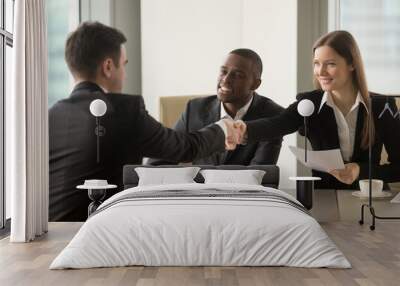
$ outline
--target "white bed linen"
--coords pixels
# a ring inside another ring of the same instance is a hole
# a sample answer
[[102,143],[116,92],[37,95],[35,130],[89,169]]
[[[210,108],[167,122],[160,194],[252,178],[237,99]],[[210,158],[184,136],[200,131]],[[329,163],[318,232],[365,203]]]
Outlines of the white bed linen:
[[[290,205],[257,199],[209,198],[186,198],[184,199],[154,199],[122,202],[112,206],[88,219],[72,240],[50,265],[50,269],[103,267],[135,265],[156,266],[187,266],[192,265],[237,266],[278,266],[351,268],[350,264],[341,252],[330,239],[315,219]],[[214,188],[222,190],[261,190],[281,195],[296,201],[292,196],[275,189],[251,185],[219,184],[179,184],[160,186],[145,186],[132,188],[117,194],[105,202],[101,206],[131,192],[138,192],[160,190],[200,190]]]

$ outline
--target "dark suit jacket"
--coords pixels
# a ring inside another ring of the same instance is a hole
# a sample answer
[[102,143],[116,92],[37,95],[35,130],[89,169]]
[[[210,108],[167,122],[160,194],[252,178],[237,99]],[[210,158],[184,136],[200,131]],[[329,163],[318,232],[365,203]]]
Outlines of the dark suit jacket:
[[[323,94],[322,90],[317,90],[312,92],[302,93],[297,96],[298,101],[289,106],[281,115],[270,119],[264,119],[246,122],[249,142],[268,139],[272,137],[285,135],[297,131],[304,135],[303,117],[297,113],[297,102],[303,99],[309,99],[315,104],[315,110],[308,120],[308,138],[312,146],[313,150],[324,150],[340,148],[336,121],[333,109],[325,104],[318,113]],[[373,164],[372,173],[373,178],[383,179],[386,183],[400,181],[400,120],[392,116],[387,112],[380,118],[378,118],[384,107],[386,100],[381,100],[375,99],[372,104],[373,108],[373,116],[375,127],[375,142],[372,149],[372,160]],[[361,136],[365,110],[364,108],[359,108],[356,129],[355,141],[353,155],[350,161],[360,164],[360,174],[359,179],[364,179],[368,178],[368,149],[361,149]],[[330,174],[313,171],[313,174],[322,178],[322,181],[316,181],[316,188],[355,189],[359,189],[358,180],[351,185],[347,185],[340,182]],[[387,151],[389,164],[379,165],[383,144]],[[388,102],[394,113],[398,111],[394,100],[389,98]]]
[[[105,94],[95,83],[84,82],[77,85],[69,98],[57,102],[49,111],[50,178],[50,220],[81,221],[86,219],[89,200],[85,191],[76,190],[76,186],[84,183],[84,179],[107,179],[110,184],[116,184],[122,188],[122,170],[124,164],[141,164],[143,156],[161,157],[168,160],[178,159],[182,161],[191,161],[195,158],[207,156],[213,152],[224,150],[225,137],[221,127],[214,125],[190,134],[177,132],[164,127],[147,113],[142,97],[122,94]],[[100,162],[96,163],[96,137],[95,133],[96,121],[89,111],[89,105],[95,99],[103,99],[107,105],[107,112],[101,119],[101,125],[105,127],[105,135],[100,138]]]
[[[226,151],[212,154],[211,156],[197,159],[192,163],[200,165],[263,165],[276,164],[280,152],[282,137],[278,137],[267,141],[255,142],[244,145],[238,145],[236,149],[232,151]],[[180,118],[176,123],[174,127],[175,131],[190,132],[198,130],[216,121],[220,120],[220,102],[215,94],[213,96],[197,98],[190,100],[187,105],[185,111],[181,114]],[[265,117],[269,117],[277,115],[284,110],[283,108],[270,99],[259,95],[255,93],[251,104],[243,120],[251,120]],[[178,162],[169,162],[153,159],[148,162],[154,165],[169,164],[173,164]]]

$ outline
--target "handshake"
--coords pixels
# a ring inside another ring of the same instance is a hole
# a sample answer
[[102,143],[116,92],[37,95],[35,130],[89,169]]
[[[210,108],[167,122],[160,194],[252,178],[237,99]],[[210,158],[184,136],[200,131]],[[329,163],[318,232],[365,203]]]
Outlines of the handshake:
[[245,143],[246,139],[245,137],[247,128],[246,124],[241,120],[233,121],[235,120],[227,119],[222,119],[226,127],[226,131],[225,148],[227,150],[234,150],[236,147],[236,145]]

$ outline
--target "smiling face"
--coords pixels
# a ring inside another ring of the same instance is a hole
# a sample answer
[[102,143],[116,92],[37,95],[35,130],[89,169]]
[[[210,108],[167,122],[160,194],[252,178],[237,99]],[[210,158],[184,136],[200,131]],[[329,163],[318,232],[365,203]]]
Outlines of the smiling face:
[[352,74],[355,68],[350,64],[347,63],[345,59],[338,54],[335,50],[328,46],[321,46],[314,50],[314,58],[313,62],[314,70],[314,76],[324,91],[330,91],[341,90],[353,84],[352,80],[353,78]]
[[221,68],[218,78],[217,93],[219,100],[224,103],[229,103],[237,105],[245,105],[251,97],[254,90],[257,89],[261,82],[261,80],[256,78],[255,73],[253,68],[253,64],[251,60],[235,54],[229,54]]

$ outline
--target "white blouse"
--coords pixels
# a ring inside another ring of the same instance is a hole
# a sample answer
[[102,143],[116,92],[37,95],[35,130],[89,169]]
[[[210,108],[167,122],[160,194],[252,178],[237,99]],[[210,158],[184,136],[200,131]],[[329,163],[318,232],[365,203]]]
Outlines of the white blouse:
[[347,115],[344,115],[337,106],[336,106],[330,93],[325,92],[322,99],[319,109],[319,112],[325,103],[332,108],[334,112],[337,125],[338,129],[338,134],[341,153],[344,161],[349,162],[353,154],[355,137],[357,122],[358,113],[360,102],[364,107],[368,114],[368,109],[360,93],[358,93],[355,102],[351,108]]

